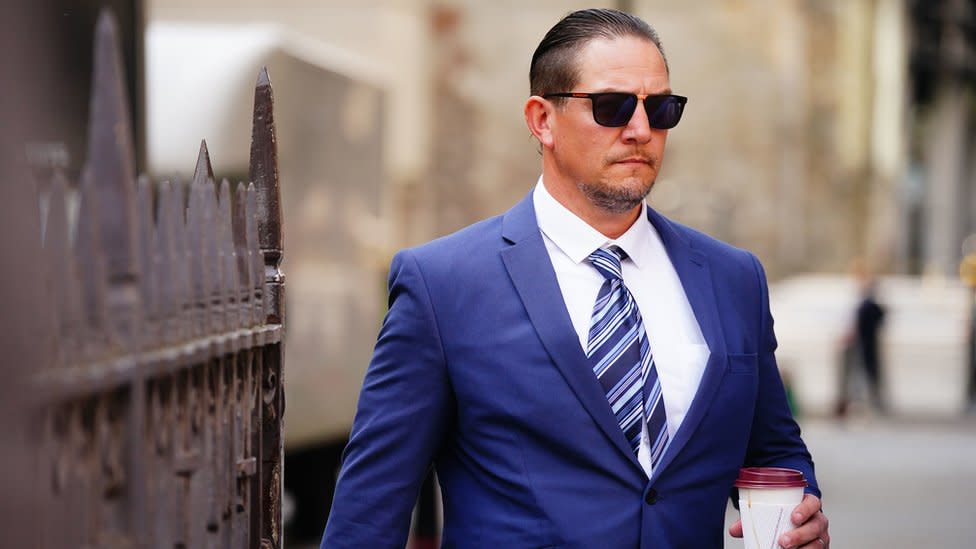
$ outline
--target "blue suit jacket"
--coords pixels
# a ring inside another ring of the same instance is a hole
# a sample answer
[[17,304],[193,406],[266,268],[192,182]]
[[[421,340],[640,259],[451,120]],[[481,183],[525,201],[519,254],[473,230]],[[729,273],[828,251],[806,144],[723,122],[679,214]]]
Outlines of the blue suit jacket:
[[403,251],[393,259],[390,276],[390,306],[367,371],[322,545],[326,548],[403,548],[407,536],[411,510],[430,464],[435,464],[444,499],[444,548],[722,548],[726,502],[740,466],[781,466],[802,469],[817,496],[813,465],[788,406],[774,357],[775,341],[764,273],[755,257],[649,211],[649,218],[659,234],[683,285],[711,353],[697,393],[689,411],[652,478],[648,479],[631,451],[582,350],[568,314],[536,220],[531,194],[508,212],[417,248]]

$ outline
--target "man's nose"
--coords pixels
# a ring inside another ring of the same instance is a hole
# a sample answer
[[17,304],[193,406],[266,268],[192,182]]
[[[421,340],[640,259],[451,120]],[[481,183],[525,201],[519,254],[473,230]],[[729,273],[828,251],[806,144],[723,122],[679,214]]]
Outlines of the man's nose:
[[649,122],[649,113],[646,112],[644,101],[639,101],[634,113],[626,126],[622,134],[622,138],[627,142],[639,143],[641,144],[649,142],[652,136],[652,129]]

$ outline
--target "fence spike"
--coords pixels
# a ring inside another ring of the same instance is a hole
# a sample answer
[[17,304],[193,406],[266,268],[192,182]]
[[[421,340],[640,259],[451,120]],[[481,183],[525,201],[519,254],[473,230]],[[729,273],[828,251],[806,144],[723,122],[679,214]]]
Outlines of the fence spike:
[[246,188],[243,183],[237,183],[234,194],[235,206],[232,210],[232,233],[236,270],[237,286],[234,290],[237,296],[238,314],[236,322],[239,327],[244,328],[252,325],[253,313],[252,300],[251,267],[247,236],[247,195]]
[[146,176],[142,174],[137,181],[137,198],[139,256],[139,270],[141,277],[140,289],[144,315],[142,319],[144,335],[142,339],[143,346],[159,343],[157,319],[158,315],[157,286],[159,282],[158,272],[154,266],[156,225],[154,221],[152,181]]
[[83,342],[82,357],[91,359],[98,357],[105,351],[106,283],[106,264],[99,233],[101,228],[98,223],[99,208],[96,202],[96,191],[91,172],[87,167],[82,173],[80,188],[80,202],[78,214],[74,252],[74,260],[79,275],[82,316],[81,337]]
[[208,268],[204,250],[203,236],[210,227],[207,219],[206,204],[206,190],[205,181],[199,180],[206,175],[198,171],[195,176],[188,190],[189,200],[186,217],[186,241],[187,267],[189,271],[189,313],[191,321],[190,328],[192,335],[197,336],[206,333],[206,321],[205,317],[206,309]]
[[156,269],[161,281],[159,299],[166,343],[182,342],[188,335],[187,325],[188,321],[186,308],[188,295],[187,280],[189,269],[186,259],[186,245],[185,241],[183,184],[178,180],[164,181],[160,187],[159,202],[159,220],[157,228],[158,236]]
[[241,326],[238,324],[239,315],[237,304],[238,290],[238,280],[234,244],[231,194],[229,181],[225,178],[220,184],[218,210],[218,235],[217,239],[218,255],[220,259],[220,270],[221,275],[217,289],[220,301],[223,305],[222,330],[234,330]]
[[82,323],[79,291],[73,255],[71,251],[71,239],[67,201],[68,183],[62,172],[57,171],[53,177],[49,196],[44,248],[45,262],[49,269],[49,290],[55,310],[56,326],[55,336],[61,343],[57,348],[57,366],[64,366],[77,359],[79,348],[79,332]]
[[134,150],[130,117],[119,45],[117,24],[110,10],[104,8],[99,16],[95,34],[94,57],[90,108],[87,165],[96,188],[100,216],[101,238],[107,257],[107,273],[110,284],[131,283],[137,276],[136,241],[134,237],[135,219],[135,202],[134,189],[135,173]]
[[209,179],[214,180],[214,174],[208,149],[205,138],[201,143],[198,155],[197,163],[193,175],[193,184],[203,183]]
[[[281,212],[276,135],[273,107],[273,92],[266,66],[259,73],[255,90],[249,175],[249,180],[255,185],[257,192],[257,210],[253,213],[259,220],[258,233],[261,249],[266,251],[266,259],[280,261],[283,239],[281,223]],[[278,262],[273,266],[277,268]]]
[[171,198],[173,211],[174,256],[170,267],[176,286],[176,298],[180,308],[178,316],[181,328],[179,337],[186,339],[192,336],[192,293],[190,277],[190,262],[188,240],[188,230],[186,214],[186,208],[190,187],[177,178],[173,187],[174,192]]
[[170,343],[174,340],[175,308],[175,282],[171,275],[169,267],[173,259],[172,254],[172,212],[171,203],[172,185],[170,181],[165,180],[159,185],[157,203],[156,227],[154,235],[154,248],[153,269],[156,277],[159,282],[155,289],[156,296],[155,301],[159,306],[157,313],[162,339],[161,343]]
[[86,163],[95,191],[95,198],[99,215],[97,220],[101,251],[104,255],[106,283],[106,334],[116,351],[136,346],[138,320],[141,316],[141,295],[137,287],[139,274],[136,229],[135,157],[130,116],[116,22],[110,10],[102,9],[95,30],[94,59],[89,116],[88,152]]
[[201,188],[204,209],[203,214],[204,229],[200,236],[201,240],[197,245],[202,254],[201,261],[204,270],[203,287],[203,303],[207,333],[216,333],[219,329],[223,313],[218,291],[221,275],[217,241],[220,225],[216,191],[213,178],[208,178]]

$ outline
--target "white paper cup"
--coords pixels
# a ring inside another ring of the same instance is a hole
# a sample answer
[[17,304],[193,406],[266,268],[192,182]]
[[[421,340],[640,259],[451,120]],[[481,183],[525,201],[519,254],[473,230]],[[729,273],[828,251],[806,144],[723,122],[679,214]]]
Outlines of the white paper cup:
[[793,511],[803,498],[804,488],[807,484],[801,471],[781,468],[743,468],[735,485],[739,491],[739,509],[742,522],[745,549],[779,549],[778,540],[781,535],[795,528],[790,518]]

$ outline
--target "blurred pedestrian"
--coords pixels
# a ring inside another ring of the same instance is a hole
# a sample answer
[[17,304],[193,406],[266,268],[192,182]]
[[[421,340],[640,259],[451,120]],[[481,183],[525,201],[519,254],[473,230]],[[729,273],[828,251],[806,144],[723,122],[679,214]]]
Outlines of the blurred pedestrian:
[[974,286],[970,306],[971,310],[968,334],[968,354],[969,372],[967,396],[968,407],[967,412],[970,415],[976,415],[976,288]]
[[851,325],[842,341],[842,371],[840,392],[836,411],[837,415],[842,417],[846,415],[852,398],[853,385],[859,372],[864,379],[869,403],[877,413],[884,414],[887,409],[882,388],[882,374],[883,368],[880,348],[881,332],[885,316],[885,309],[879,302],[877,295],[877,280],[874,274],[863,261],[856,261],[852,269],[858,288],[858,301],[851,319]]
[[[779,466],[801,470],[809,482],[805,496],[788,519],[799,526],[778,540],[783,546],[820,549],[830,544],[812,461],[789,408],[774,356],[775,344],[765,276],[756,257],[663,217],[644,203],[661,167],[668,130],[678,125],[687,98],[673,94],[658,34],[644,21],[616,10],[594,9],[570,13],[546,34],[532,58],[525,119],[542,152],[542,176],[525,198],[506,213],[427,244],[396,254],[390,273],[390,306],[367,372],[322,545],[326,549],[403,547],[417,491],[433,462],[443,492],[444,547],[721,549],[726,503],[741,466]],[[735,523],[730,534],[741,537],[741,523]]]

